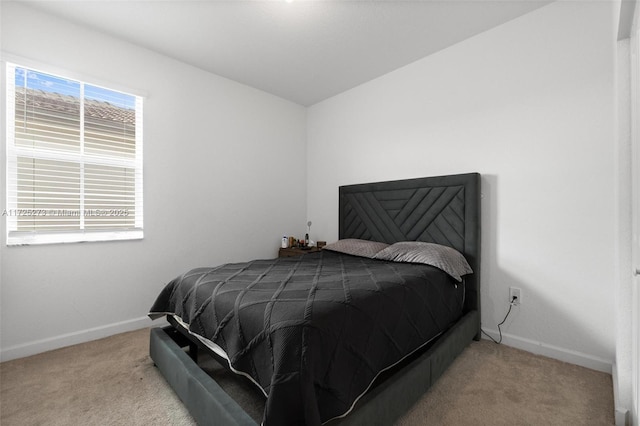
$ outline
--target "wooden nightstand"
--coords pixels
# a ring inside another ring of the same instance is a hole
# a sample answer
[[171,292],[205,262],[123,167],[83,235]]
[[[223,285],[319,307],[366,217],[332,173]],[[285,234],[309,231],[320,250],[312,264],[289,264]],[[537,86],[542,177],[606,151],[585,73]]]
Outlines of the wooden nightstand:
[[322,249],[316,248],[318,247],[313,247],[306,249],[295,247],[288,248],[279,248],[279,257],[290,257],[297,256],[320,251]]

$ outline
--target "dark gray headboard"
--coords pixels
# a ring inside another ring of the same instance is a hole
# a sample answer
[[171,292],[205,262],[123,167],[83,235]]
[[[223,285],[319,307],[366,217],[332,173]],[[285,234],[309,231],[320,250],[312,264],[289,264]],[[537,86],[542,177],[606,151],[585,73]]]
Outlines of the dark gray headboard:
[[475,273],[465,277],[466,292],[465,310],[480,309],[480,175],[476,173],[463,174],[343,186],[339,187],[339,239],[356,238],[391,243],[402,241],[422,241],[436,243],[452,247],[464,254]]

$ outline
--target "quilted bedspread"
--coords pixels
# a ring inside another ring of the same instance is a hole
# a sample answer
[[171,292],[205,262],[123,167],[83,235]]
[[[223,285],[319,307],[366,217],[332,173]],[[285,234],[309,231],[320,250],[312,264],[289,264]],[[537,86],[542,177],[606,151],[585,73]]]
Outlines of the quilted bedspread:
[[445,331],[462,313],[463,287],[434,266],[383,261],[323,251],[298,257],[259,260],[191,270],[167,284],[150,310],[150,316],[155,317],[161,314],[177,315],[188,326],[190,331],[211,341],[224,350],[233,369],[251,376],[267,396],[263,425],[317,425],[349,412],[356,401],[370,386],[376,376]]

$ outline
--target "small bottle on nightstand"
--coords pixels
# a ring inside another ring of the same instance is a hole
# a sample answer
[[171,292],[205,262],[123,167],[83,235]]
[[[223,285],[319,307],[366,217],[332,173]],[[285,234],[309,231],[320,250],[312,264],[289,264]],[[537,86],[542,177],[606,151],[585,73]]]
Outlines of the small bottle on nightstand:
[[289,240],[288,240],[287,236],[283,236],[282,238],[281,247],[284,248],[288,248],[288,244]]

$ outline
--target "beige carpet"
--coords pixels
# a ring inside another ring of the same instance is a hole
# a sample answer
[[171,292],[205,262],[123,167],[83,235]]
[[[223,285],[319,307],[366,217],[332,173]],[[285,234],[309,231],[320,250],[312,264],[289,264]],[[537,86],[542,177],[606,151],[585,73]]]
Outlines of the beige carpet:
[[[194,425],[193,421],[151,362],[148,356],[148,330],[141,330],[0,364],[0,422],[1,426],[50,425]],[[472,343],[430,391],[398,422],[398,426],[430,425],[613,425],[612,376],[531,354],[487,341]]]

